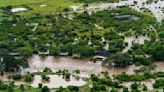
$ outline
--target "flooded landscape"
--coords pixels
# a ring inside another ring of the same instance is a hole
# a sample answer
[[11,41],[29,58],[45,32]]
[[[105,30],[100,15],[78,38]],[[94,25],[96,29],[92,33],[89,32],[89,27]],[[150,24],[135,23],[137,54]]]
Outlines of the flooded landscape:
[[[94,63],[94,62],[87,59],[81,60],[77,59],[73,59],[70,57],[58,57],[48,56],[44,58],[40,56],[36,55],[35,55],[29,59],[29,68],[25,68],[23,71],[34,72],[38,72],[38,71],[40,72],[47,67],[52,68],[50,69],[54,72],[56,71],[65,69],[73,73],[76,70],[80,70],[80,76],[82,77],[86,77],[91,75],[92,74],[99,74],[104,71],[108,71],[110,76],[119,74],[124,72],[128,74],[134,74],[134,70],[140,68],[134,65],[132,65],[126,68],[116,68],[108,67],[110,68],[104,67],[102,65],[102,61],[98,61]],[[164,71],[164,63],[160,62],[155,63],[157,66],[155,70],[160,71]]]
[[[78,6],[71,6],[69,7],[73,9],[73,11],[79,12],[88,11],[89,15],[90,14],[94,13],[92,12],[107,10],[113,8],[115,8],[123,6],[127,6],[133,9],[138,11],[142,11],[144,12],[147,11],[147,10],[151,12],[147,12],[150,13],[160,22],[164,17],[163,9],[164,7],[164,2],[159,0],[155,1],[152,2],[147,4],[147,0],[128,0],[124,1],[120,1],[116,3],[99,3],[91,4],[87,7],[85,8],[87,9],[83,10],[82,5]],[[134,3],[135,2],[137,3]]]
[[125,47],[125,49],[123,49],[123,52],[127,52],[130,48],[131,50],[131,46],[132,47],[134,43],[140,44],[144,44],[145,41],[149,41],[151,39],[145,36],[138,36],[140,37],[135,38],[137,37],[125,37],[124,42],[128,43],[128,46]]
[[[134,70],[141,68],[139,66],[131,65],[126,68],[121,68],[107,67],[103,67],[102,65],[102,61],[98,61],[94,63],[94,62],[87,59],[83,59],[81,60],[77,59],[73,59],[70,57],[57,57],[51,56],[43,57],[38,55],[34,55],[30,58],[29,59],[29,68],[25,68],[21,69],[20,73],[23,75],[27,73],[27,72],[34,73],[39,72],[43,72],[44,69],[48,67],[49,68],[54,72],[65,69],[72,73],[73,74],[70,79],[68,80],[62,78],[64,77],[57,75],[48,75],[50,78],[49,82],[46,82],[42,81],[42,79],[41,75],[34,75],[34,79],[31,83],[30,85],[33,87],[38,87],[38,83],[42,83],[50,88],[57,88],[61,86],[66,87],[70,85],[79,86],[85,85],[87,83],[82,79],[85,78],[89,78],[91,74],[95,74],[98,75],[102,73],[100,72],[104,72],[107,71],[110,77],[111,76],[120,74],[124,72],[130,75],[133,74],[135,74]],[[164,63],[160,62],[156,62],[158,63],[154,63],[158,66],[155,68],[155,72],[162,71],[164,71]],[[13,73],[5,73],[5,74],[0,76],[0,80],[1,79],[5,81],[11,80],[13,79],[9,79],[9,75],[15,74]],[[26,84],[23,80],[21,81],[15,81],[16,86],[17,85]],[[144,83],[147,85],[152,85],[154,81],[150,81],[152,80],[143,82]],[[77,74],[74,73],[75,70],[80,70],[80,74],[78,74],[78,78],[75,77],[77,76],[72,76]],[[123,84],[124,85],[130,85],[128,81],[127,83]]]
[[49,75],[47,76],[51,78],[50,79],[49,82],[43,82],[42,79],[41,75],[35,75],[34,78],[34,80],[31,85],[32,87],[36,87],[37,88],[39,83],[43,83],[43,85],[47,86],[52,89],[53,88],[58,88],[62,86],[62,87],[66,87],[71,85],[74,86],[82,86],[86,84],[86,82],[80,78],[81,79],[77,79],[74,77],[72,77],[68,80],[63,79],[62,76],[54,75]]
[[85,0],[28,0],[29,1],[24,0],[20,1],[15,0],[14,2],[0,0],[0,26],[0,51],[0,92],[11,92],[8,90],[13,90],[13,92],[85,92],[152,92],[164,92],[164,52],[163,40],[164,38],[164,0]]

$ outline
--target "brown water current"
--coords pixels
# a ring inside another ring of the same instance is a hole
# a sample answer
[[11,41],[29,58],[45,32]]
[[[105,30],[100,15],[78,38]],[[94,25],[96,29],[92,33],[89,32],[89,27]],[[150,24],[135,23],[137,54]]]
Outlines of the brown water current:
[[[90,78],[88,77],[92,74],[99,74],[103,71],[107,71],[111,77],[114,75],[120,74],[120,73],[124,72],[128,74],[132,74],[136,73],[134,71],[135,69],[139,69],[139,67],[132,65],[126,68],[116,68],[108,67],[110,68],[104,67],[103,68],[102,63],[101,61],[97,61],[96,63],[93,62],[88,59],[83,59],[81,60],[77,59],[73,59],[70,57],[58,57],[50,56],[44,57],[44,58],[38,55],[33,55],[29,60],[29,68],[27,68],[21,69],[21,73],[24,74],[28,72],[32,72],[30,73],[37,72],[42,72],[46,67],[51,68],[52,71],[54,72],[65,69],[69,71],[71,73],[75,75],[74,71],[76,70],[80,70],[80,74],[77,75],[81,77],[78,80],[74,77],[72,75],[69,81],[66,81],[62,76],[54,75],[47,75],[50,77],[50,81],[48,82],[44,82],[41,77],[41,75],[34,75],[34,79],[32,83],[29,84],[33,87],[38,87],[38,84],[41,83],[44,85],[48,86],[50,88],[57,88],[61,86],[66,87],[70,85],[79,86],[85,85],[87,83],[81,78]],[[158,62],[157,64],[156,62],[157,68],[156,67],[155,71],[164,71],[164,63],[160,62]],[[2,76],[0,76],[0,79],[7,81],[11,80],[12,79],[8,79],[8,76],[13,74],[15,73],[6,73]],[[23,81],[23,80],[19,81],[15,81],[15,84],[18,85],[25,84]],[[127,85],[130,83],[125,83],[122,85]],[[148,82],[143,82],[148,84],[152,85]]]

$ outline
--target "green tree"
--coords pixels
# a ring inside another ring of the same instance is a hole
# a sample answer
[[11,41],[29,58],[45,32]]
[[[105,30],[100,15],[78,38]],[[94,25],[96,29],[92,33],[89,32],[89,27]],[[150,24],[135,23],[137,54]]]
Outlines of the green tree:
[[25,88],[23,84],[21,86],[20,84],[20,89],[23,91],[25,91]]
[[129,92],[128,88],[123,88],[123,92]]
[[131,57],[131,56],[127,54],[118,53],[114,55],[113,55],[106,60],[105,63],[109,63],[109,65],[112,64],[114,64],[115,67],[126,67],[132,62]]
[[131,84],[131,89],[137,90],[139,85],[135,82]]
[[145,85],[143,85],[143,91],[147,91],[147,86]]
[[15,87],[14,82],[10,82],[10,83],[7,89],[8,92],[14,92],[14,85]]
[[49,88],[46,86],[44,86],[41,91],[42,92],[50,92]]
[[38,85],[39,88],[42,88],[42,84],[40,82]]

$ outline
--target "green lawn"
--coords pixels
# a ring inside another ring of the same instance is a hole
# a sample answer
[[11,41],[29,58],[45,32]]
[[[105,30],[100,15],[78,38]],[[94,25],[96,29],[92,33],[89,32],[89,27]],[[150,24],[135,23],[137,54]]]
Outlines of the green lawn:
[[[41,3],[34,4],[28,5],[28,6],[34,10],[26,12],[24,13],[31,13],[34,14],[32,13],[46,14],[56,12],[61,11],[65,8],[68,7],[74,3],[68,0],[47,0]],[[40,7],[40,5],[48,5],[44,7]]]
[[[0,0],[0,7],[4,7],[9,5],[14,6],[18,6],[25,5],[33,9],[25,12],[22,12],[18,13],[18,14],[27,16],[35,14],[47,14],[55,12],[57,12],[61,11],[67,7],[69,7],[71,5],[76,4],[74,3],[70,0]],[[40,6],[43,5],[47,5],[43,7]]]
[[43,0],[0,0],[0,7],[8,6],[9,5],[13,6],[18,5],[29,4],[36,3],[40,3],[41,1],[45,1]]

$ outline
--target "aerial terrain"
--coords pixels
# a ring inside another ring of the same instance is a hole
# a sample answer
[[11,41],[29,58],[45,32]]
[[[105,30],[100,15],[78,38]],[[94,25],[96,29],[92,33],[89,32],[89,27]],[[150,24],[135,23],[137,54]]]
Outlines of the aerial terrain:
[[164,92],[164,0],[0,0],[0,92]]

